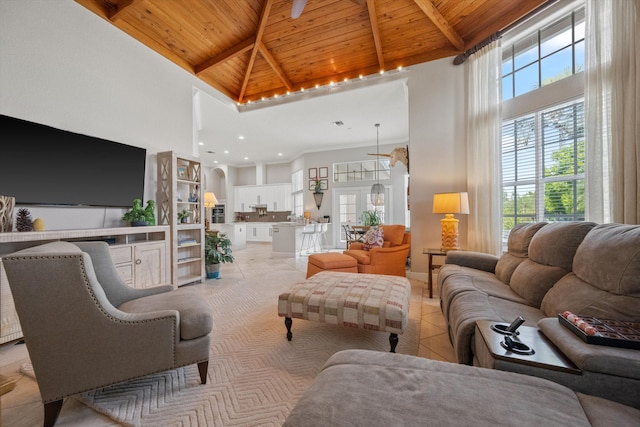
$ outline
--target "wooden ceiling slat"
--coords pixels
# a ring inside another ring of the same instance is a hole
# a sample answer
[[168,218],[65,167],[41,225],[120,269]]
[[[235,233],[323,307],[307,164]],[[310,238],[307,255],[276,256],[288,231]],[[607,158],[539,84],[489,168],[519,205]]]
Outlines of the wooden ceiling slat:
[[509,25],[549,0],[308,0],[302,15],[294,21],[290,16],[293,0],[74,0],[79,4],[235,100],[251,99],[338,80],[376,73],[382,68],[392,69],[400,65],[407,67],[418,63],[455,55]]
[[371,28],[379,64],[381,70],[385,69],[384,59],[381,42],[379,28],[374,0],[366,0],[371,26]]
[[273,70],[284,84],[288,90],[292,90],[293,86],[291,82],[273,57],[269,52],[266,47],[262,41],[260,41],[258,46],[261,54],[264,58],[269,64]]
[[241,90],[237,99],[241,103],[252,71],[254,61],[256,56],[258,52],[258,48],[262,40],[262,38],[273,0],[266,0],[265,4],[262,10],[255,38],[255,43],[252,49],[251,55]]
[[465,42],[458,34],[433,4],[431,0],[414,0],[415,2],[420,8],[442,32],[453,45],[460,51],[465,51]]
[[118,4],[116,9],[111,11],[107,12],[107,15],[108,19],[114,22],[118,20],[122,16],[122,12],[130,6],[135,3],[139,3],[143,0],[125,0],[118,3]]
[[220,63],[228,61],[236,56],[246,52],[254,47],[255,39],[252,37],[224,52],[203,62],[195,67],[195,73],[199,74],[209,68],[219,64]]

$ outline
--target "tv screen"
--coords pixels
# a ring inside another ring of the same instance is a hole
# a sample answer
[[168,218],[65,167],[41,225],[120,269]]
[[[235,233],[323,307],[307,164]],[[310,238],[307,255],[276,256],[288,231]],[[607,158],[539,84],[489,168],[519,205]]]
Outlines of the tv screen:
[[0,195],[15,197],[16,205],[69,205],[115,207],[130,207],[134,198],[143,198],[145,173],[146,149],[123,144],[81,134],[70,132],[0,114],[0,127],[4,141],[0,150],[2,160],[0,164]]

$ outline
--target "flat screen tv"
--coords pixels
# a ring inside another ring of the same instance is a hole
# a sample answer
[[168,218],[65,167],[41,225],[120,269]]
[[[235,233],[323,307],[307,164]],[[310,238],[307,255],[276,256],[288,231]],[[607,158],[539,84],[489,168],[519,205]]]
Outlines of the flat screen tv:
[[50,205],[120,207],[130,207],[134,198],[143,198],[145,174],[146,149],[123,144],[85,135],[66,131],[0,114],[0,131],[3,135],[3,143],[0,152],[0,195],[15,197],[15,205]]

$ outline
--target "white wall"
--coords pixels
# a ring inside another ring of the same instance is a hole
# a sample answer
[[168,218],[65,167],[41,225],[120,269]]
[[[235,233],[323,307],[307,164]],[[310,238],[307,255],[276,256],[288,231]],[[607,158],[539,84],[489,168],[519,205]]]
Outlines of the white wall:
[[[465,89],[464,66],[453,66],[452,58],[448,58],[410,67],[409,85],[409,122],[410,190],[412,246],[411,250],[412,272],[427,272],[427,257],[421,253],[424,247],[440,248],[440,223],[441,215],[432,214],[433,193],[466,190],[465,117]],[[464,248],[466,244],[466,217],[459,215],[460,246]]]

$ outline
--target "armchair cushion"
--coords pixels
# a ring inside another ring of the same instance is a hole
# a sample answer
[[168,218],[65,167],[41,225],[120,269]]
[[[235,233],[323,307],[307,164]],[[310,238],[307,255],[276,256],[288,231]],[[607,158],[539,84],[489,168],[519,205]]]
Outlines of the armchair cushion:
[[382,247],[384,241],[382,228],[371,227],[366,233],[363,238],[363,245],[365,250],[369,250],[374,247]]
[[390,246],[397,246],[403,244],[405,233],[405,225],[382,225],[378,227],[383,230],[383,234],[384,240],[390,242]]
[[180,325],[180,340],[188,340],[197,338],[208,335],[212,329],[213,321],[211,310],[198,294],[187,288],[183,288],[169,293],[163,293],[149,296],[129,301],[119,306],[118,309],[128,313],[147,313],[165,310],[177,310],[179,313]]

